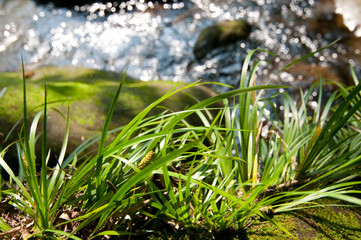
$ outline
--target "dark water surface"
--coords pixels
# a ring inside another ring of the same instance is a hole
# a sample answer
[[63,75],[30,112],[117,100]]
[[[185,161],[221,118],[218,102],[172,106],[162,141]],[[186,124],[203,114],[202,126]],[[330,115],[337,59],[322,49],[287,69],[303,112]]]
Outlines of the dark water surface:
[[[277,55],[272,57],[265,53],[256,53],[257,58],[271,63],[262,62],[260,66],[258,84],[264,83],[270,78],[285,84],[307,87],[322,76],[326,78],[347,80],[348,66],[353,63],[357,71],[361,61],[360,42],[357,37],[361,30],[357,29],[357,9],[361,4],[359,0],[337,0],[336,4],[328,0],[230,0],[226,1],[214,0],[188,0],[180,2],[157,4],[140,0],[134,0],[117,5],[110,3],[96,3],[89,6],[81,6],[70,9],[39,5],[30,0],[0,0],[0,71],[11,71],[20,70],[19,52],[23,54],[27,68],[45,65],[73,65],[115,71],[121,71],[128,67],[128,74],[141,80],[160,79],[191,82],[202,78],[208,81],[216,81],[236,86],[238,82],[242,63],[247,53],[252,49],[263,48]],[[244,19],[252,25],[252,32],[247,39],[228,46],[221,47],[209,53],[205,60],[197,61],[193,54],[193,47],[201,30],[217,22],[234,19]],[[289,71],[276,76],[277,69],[300,57],[328,44],[341,37],[340,42],[311,58]],[[344,26],[342,16],[335,13],[343,14],[346,20]]]

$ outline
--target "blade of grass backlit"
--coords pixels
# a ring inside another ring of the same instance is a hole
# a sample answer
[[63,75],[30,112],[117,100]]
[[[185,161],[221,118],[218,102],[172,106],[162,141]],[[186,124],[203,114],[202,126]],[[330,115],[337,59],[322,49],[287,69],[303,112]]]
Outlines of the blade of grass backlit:
[[[361,199],[354,197],[356,195],[361,193],[359,190],[351,190],[352,187],[361,184],[361,182],[348,182],[339,184],[335,184],[325,188],[317,190],[303,191],[292,191],[284,192],[277,195],[290,198],[293,196],[295,197],[293,201],[278,205],[275,209],[276,212],[283,212],[298,209],[294,207],[301,208],[297,206],[313,203],[316,200],[327,197],[328,198],[332,198],[337,199],[357,205],[361,207]],[[355,194],[352,196],[350,195]]]
[[[139,172],[132,177],[122,185],[114,195],[108,204],[113,204],[113,203],[121,200],[131,188],[139,182],[143,180],[151,174],[155,170],[159,168],[163,165],[172,160],[177,158],[194,147],[200,143],[196,142],[190,142],[181,148],[174,151],[165,156],[155,160],[154,162],[147,166]],[[94,231],[95,233],[102,226],[109,217],[110,211],[106,211],[104,210],[101,218],[99,221],[97,226]]]
[[[69,105],[68,107],[67,116],[66,120],[67,120],[65,133],[61,150],[58,160],[58,164],[55,168],[54,172],[50,180],[48,188],[49,201],[53,201],[53,199],[57,199],[52,207],[53,211],[51,213],[51,219],[54,219],[55,215],[58,211],[59,206],[63,200],[63,195],[64,197],[65,191],[60,190],[62,185],[67,184],[73,184],[72,180],[74,179],[70,178],[66,183],[64,179],[65,177],[65,172],[61,170],[62,161],[63,161],[66,151],[67,144],[69,135],[69,122],[70,124]],[[61,191],[59,196],[56,196],[60,193],[58,192]]]
[[47,175],[47,147],[46,149],[47,142],[46,138],[47,128],[47,85],[45,81],[44,82],[44,98],[43,117],[43,121],[42,142],[42,146],[41,171],[41,186],[43,199],[44,213],[43,212],[44,216],[43,222],[44,222],[43,228],[48,228],[49,219],[49,215],[48,202],[49,201],[48,196]]
[[186,112],[182,112],[181,114],[177,114],[177,116],[174,122],[179,122],[180,119],[183,119],[189,115],[193,113],[192,112],[188,110],[202,109],[205,107],[221,101],[224,99],[229,98],[242,94],[250,92],[269,89],[284,88],[288,88],[288,86],[278,85],[272,85],[270,86],[256,86],[242,89],[238,89],[234,90],[224,93],[218,95],[207,99],[188,108]]
[[[68,184],[64,187],[66,194],[63,198],[68,198],[86,183],[86,179],[85,176],[90,175],[95,175],[94,171],[90,170],[96,165],[97,157],[86,161],[78,167],[79,170],[73,173],[72,178],[72,184]],[[164,131],[152,134],[145,135],[145,136],[136,137],[119,145],[112,149],[108,149],[107,151],[103,153],[104,157],[108,158],[113,154],[119,151],[119,149],[125,149],[130,146],[158,138],[161,136],[165,136],[169,134],[175,133],[178,131],[174,130],[175,131]],[[183,131],[187,131],[186,129]]]
[[108,131],[111,119],[113,115],[116,104],[120,94],[120,92],[126,76],[126,72],[125,71],[122,78],[118,88],[108,112],[102,132],[98,150],[98,155],[96,169],[96,194],[98,199],[105,189],[103,189],[104,183],[101,187],[101,171],[103,160],[103,153],[105,145],[106,138]]
[[[271,86],[256,86],[243,89],[238,89],[224,93],[218,95],[207,99],[192,106],[186,110],[176,114],[175,118],[164,127],[163,131],[166,132],[173,128],[178,122],[197,111],[198,110],[216,103],[224,99],[228,98],[249,92],[267,89],[284,88],[288,88],[287,86],[277,85],[273,85]],[[163,96],[163,97],[154,104],[154,103],[149,106],[133,119],[112,142],[107,148],[105,155],[110,155],[117,151],[121,147],[120,146],[124,147],[123,144],[127,145],[133,140],[122,141],[121,145],[119,142],[124,136],[126,134],[130,136],[132,132],[134,132],[137,127],[137,125],[146,114],[155,106],[168,97],[172,96],[176,92],[168,92],[170,93]],[[196,86],[195,84],[191,84],[191,86]],[[185,88],[175,91],[177,92]],[[189,86],[185,87],[188,88]]]
[[124,231],[117,231],[107,230],[109,231],[105,231],[98,234],[92,237],[91,239],[101,236],[129,236],[129,238],[130,240],[131,236],[136,234],[130,232]]
[[22,55],[21,56],[22,71],[23,93],[23,122],[24,136],[23,151],[23,155],[22,159],[27,162],[28,166],[27,165],[29,174],[25,174],[25,176],[29,185],[29,190],[33,193],[35,198],[40,199],[40,196],[37,195],[37,191],[34,189],[38,187],[38,185],[37,180],[35,176],[36,176],[35,160],[31,152],[29,140],[29,136],[28,115],[27,106],[26,87],[26,83],[25,72],[24,63]]
[[[239,96],[239,124],[241,129],[248,131],[240,135],[240,143],[241,155],[245,162],[239,163],[240,168],[239,173],[243,182],[247,181],[249,177],[249,171],[252,171],[255,152],[255,139],[257,132],[257,111],[256,102],[255,91],[253,91]],[[255,81],[256,77],[255,73],[260,61],[257,61],[251,66],[247,82],[247,76],[246,76],[251,59],[254,53],[257,51],[267,52],[269,54],[274,55],[267,51],[261,49],[257,49],[251,51],[247,56],[243,64],[241,75],[240,84],[241,89],[255,86]]]
[[46,229],[45,232],[54,233],[57,235],[67,237],[67,239],[72,238],[70,239],[79,240],[83,240],[80,238],[75,236],[70,233],[65,232],[60,230],[52,229]]
[[[189,143],[165,156],[162,157],[143,169],[125,182],[120,187],[109,203],[108,208],[98,211],[98,208],[94,210],[97,216],[101,216],[98,225],[95,230],[95,232],[108,220],[110,215],[111,215],[115,205],[113,203],[118,202],[124,197],[131,188],[139,182],[144,180],[147,176],[151,175],[154,170],[160,167],[167,162],[172,160],[177,157],[186,152],[197,145],[197,143]],[[95,159],[96,163],[99,163],[99,156],[107,157],[114,153],[115,153],[124,149],[124,145],[129,145],[133,140],[135,144],[141,140],[137,137],[130,140],[129,139],[138,128],[140,123],[148,112],[162,101],[185,88],[195,86],[201,84],[190,84],[192,85],[177,90],[173,89],[157,101],[153,103],[144,110],[127,125],[104,151],[101,148],[98,153],[97,159]],[[198,103],[184,111],[177,114],[173,117],[166,124],[158,136],[169,132],[173,130],[175,125],[191,114],[210,105],[227,98],[245,93],[265,89],[278,88],[282,86],[258,86],[256,87],[252,87],[245,89],[240,89],[215,96]],[[95,175],[91,171],[91,167],[93,167],[94,160],[90,160],[82,169],[82,171],[72,176],[84,183],[82,176],[88,174],[91,176]],[[219,191],[217,188],[213,186],[212,191]],[[75,191],[74,186],[72,186],[71,192]],[[95,215],[87,222],[95,219]],[[98,180],[103,176],[97,175]],[[230,193],[226,197],[231,198]],[[87,224],[83,223],[80,228]],[[74,184],[78,187],[80,185]],[[144,139],[150,136],[146,136]],[[226,194],[222,191],[223,194]]]
[[5,86],[0,92],[0,98],[1,98],[7,89]]
[[[11,168],[8,165],[1,155],[0,153],[0,164],[3,169],[8,173],[11,179],[13,179],[16,184],[22,191],[27,200],[32,204],[33,202],[33,200],[31,196],[26,190],[25,186],[22,183],[15,175]],[[6,149],[5,149],[3,150],[8,150]]]
[[[34,203],[41,208],[44,206],[41,203],[41,195],[38,183],[36,176],[35,157],[35,151],[30,149],[34,149],[35,145],[35,137],[30,138],[30,135],[35,136],[35,126],[29,133],[28,122],[27,102],[26,93],[26,84],[24,62],[21,54],[22,73],[23,89],[23,112],[24,134],[24,143],[23,147],[24,151],[23,162],[27,162],[27,166],[24,163],[22,167],[26,167],[26,171],[25,176],[30,192],[30,194],[33,198]],[[40,219],[42,216],[44,211],[41,210],[36,212],[36,214],[40,214]],[[38,119],[34,121],[32,125],[36,125],[39,118],[40,118],[40,113],[35,118],[38,116]]]
[[297,63],[302,61],[308,58],[313,56],[317,53],[323,51],[325,49],[329,48],[341,39],[338,39],[334,41],[324,47],[321,48],[300,58],[285,66],[285,67],[280,70],[279,70],[277,74],[278,74],[289,68]]
[[351,65],[350,64],[350,69],[351,75],[355,85],[358,85],[359,83],[359,81],[357,77],[353,66]]
[[0,219],[0,230],[3,232],[7,231],[13,228],[11,227],[1,218]]
[[36,169],[34,167],[32,159],[31,152],[29,144],[29,135],[28,116],[27,107],[26,86],[25,69],[22,54],[21,56],[22,72],[23,92],[23,121],[24,137],[23,150],[24,148],[23,155],[24,153],[23,159],[28,162],[29,166],[29,170],[30,176],[31,178],[33,175],[32,182],[28,178],[27,180],[29,183],[34,182],[34,178],[36,173]]
[[24,63],[22,53],[21,55],[22,72],[23,88],[23,113],[24,131],[24,140],[25,152],[29,152],[29,142],[28,129],[28,125],[27,106],[26,91],[25,72]]
[[50,180],[48,190],[49,188],[49,194],[51,194],[51,193],[55,194],[56,191],[52,191],[57,188],[54,189],[55,183],[59,184],[59,182],[57,182],[57,179],[59,175],[59,172],[62,167],[61,167],[66,153],[67,143],[68,143],[69,131],[70,116],[69,113],[69,106],[68,106],[66,122],[66,127],[63,142],[60,154],[59,154],[57,166],[55,166],[55,169]]
[[346,124],[356,111],[360,109],[361,105],[361,101],[359,101],[349,110],[348,110],[351,104],[353,99],[358,95],[361,90],[361,84],[360,84],[354,88],[344,101],[337,109],[321,131],[318,137],[315,142],[308,155],[304,161],[298,168],[296,175],[296,179],[302,177],[313,163],[317,157],[333,138],[342,127]]
[[247,76],[246,78],[248,67],[250,64],[251,59],[254,53],[258,51],[263,52],[265,52],[269,54],[274,56],[274,54],[266,50],[262,49],[253,49],[255,50],[251,50],[247,55],[243,63],[241,74],[240,83],[240,88],[244,88],[249,86],[246,81],[247,81]]
[[160,103],[166,99],[179,92],[183,90],[184,89],[194,86],[198,83],[193,83],[185,87],[179,89],[175,89],[180,85],[178,84],[160,98],[151,104],[142,111],[127,124],[125,128],[121,131],[108,147],[109,149],[113,149],[117,143],[118,144],[121,140],[126,141],[127,141],[135,131],[135,130],[138,126],[138,125],[151,110]]
[[298,190],[314,184],[329,176],[331,176],[336,173],[348,168],[348,167],[353,165],[361,160],[361,156],[359,156],[355,158],[344,162],[337,167],[326,172],[320,176],[311,180],[297,189]]
[[[165,163],[162,168],[163,172],[163,177],[165,185],[169,195],[170,200],[168,204],[166,205],[172,205],[169,207],[168,208],[172,214],[177,216],[178,217],[182,220],[183,220],[182,217],[184,216],[179,215],[179,210],[181,206],[180,206],[174,193],[172,184],[168,173],[167,164]],[[159,193],[162,194],[164,193]],[[171,203],[173,204],[170,204]]]

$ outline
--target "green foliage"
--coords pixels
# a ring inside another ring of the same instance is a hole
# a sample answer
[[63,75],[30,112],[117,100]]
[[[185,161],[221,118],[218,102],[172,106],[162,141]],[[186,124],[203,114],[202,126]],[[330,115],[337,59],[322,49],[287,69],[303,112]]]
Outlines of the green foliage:
[[[50,155],[46,147],[46,130],[37,135],[37,127],[42,118],[42,129],[46,129],[48,108],[46,83],[44,83],[44,99],[43,110],[36,114],[29,129],[25,77],[23,77],[23,128],[17,145],[21,167],[17,176],[4,160],[7,147],[0,154],[0,165],[11,176],[1,193],[11,196],[11,204],[29,216],[34,222],[31,236],[47,238],[59,236],[75,239],[144,234],[156,224],[168,224],[177,229],[202,229],[215,237],[219,232],[231,229],[242,231],[256,218],[266,219],[289,237],[293,237],[289,230],[270,217],[270,213],[284,212],[311,207],[319,207],[325,205],[316,202],[323,198],[332,198],[344,201],[351,205],[361,205],[358,177],[360,173],[361,149],[360,97],[361,88],[351,67],[357,86],[347,88],[342,86],[323,104],[322,90],[324,82],[320,81],[318,87],[319,94],[317,108],[309,108],[308,100],[316,85],[306,93],[300,92],[301,100],[298,104],[285,92],[280,94],[284,101],[282,114],[275,110],[273,116],[266,107],[276,108],[272,102],[273,98],[262,99],[262,93],[268,89],[285,88],[277,85],[256,86],[255,77],[258,61],[250,66],[250,62],[255,50],[248,55],[244,63],[239,88],[198,102],[182,111],[173,112],[166,110],[159,114],[149,116],[152,110],[177,93],[206,83],[197,82],[180,88],[176,86],[135,116],[128,124],[110,131],[110,122],[125,79],[124,74],[109,109],[101,134],[87,140],[66,157],[66,149],[69,132],[69,110],[66,117],[67,125],[62,150],[55,167],[51,168],[47,165]],[[78,206],[77,216],[66,221],[59,221],[59,216],[74,207]],[[93,142],[99,142],[98,153],[79,158]],[[35,155],[35,144],[42,137],[42,156]],[[11,228],[4,221],[0,221],[0,230],[4,232]],[[196,126],[187,121],[190,116],[199,120],[200,124]],[[211,108],[216,102],[223,102],[223,108]],[[85,236],[84,229],[90,229],[92,233]],[[263,129],[267,122],[269,127],[267,132]],[[133,231],[133,226],[138,226],[138,232]]]
[[[0,164],[4,170],[8,173],[11,178],[9,184],[10,188],[3,191],[3,193],[12,196],[11,204],[31,217],[34,221],[34,235],[44,235],[45,230],[53,228],[53,222],[58,211],[59,205],[63,202],[61,189],[66,182],[65,176],[65,172],[60,169],[63,160],[65,155],[68,135],[69,121],[67,121],[67,126],[62,149],[58,160],[58,164],[53,170],[51,176],[47,172],[47,163],[49,158],[49,154],[46,149],[46,134],[44,130],[42,137],[41,171],[39,177],[37,169],[37,162],[35,154],[35,146],[39,136],[37,136],[37,126],[42,115],[47,116],[47,95],[46,84],[44,84],[45,97],[44,98],[44,108],[34,118],[29,131],[28,124],[26,88],[25,77],[23,77],[23,86],[24,100],[23,131],[24,137],[16,143],[18,149],[20,166],[19,175],[17,176],[4,160],[4,155],[8,149],[6,148],[0,153]],[[43,129],[46,129],[46,116],[43,119]],[[14,182],[17,187],[12,187]]]

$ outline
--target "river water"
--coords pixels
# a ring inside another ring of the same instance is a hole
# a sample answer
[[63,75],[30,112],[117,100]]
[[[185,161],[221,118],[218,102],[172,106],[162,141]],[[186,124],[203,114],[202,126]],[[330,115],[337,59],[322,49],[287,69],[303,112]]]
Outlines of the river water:
[[[261,84],[272,78],[275,82],[303,87],[307,87],[324,73],[326,77],[335,78],[345,75],[350,64],[355,65],[357,73],[361,57],[357,35],[361,35],[361,30],[357,29],[358,12],[354,13],[350,10],[360,6],[360,0],[337,0],[336,4],[328,0],[230,0],[226,1],[216,0],[189,0],[167,4],[153,4],[138,0],[132,0],[120,6],[110,4],[97,4],[69,9],[38,5],[30,0],[0,0],[0,71],[19,71],[21,66],[19,56],[21,51],[27,69],[45,65],[74,65],[120,72],[128,67],[128,74],[145,81],[155,79],[191,82],[201,78],[207,81],[221,82],[234,86],[238,84],[241,67],[247,53],[253,49],[262,48],[274,53],[277,57],[273,57],[263,52],[257,52],[255,58],[265,60],[260,65],[257,82]],[[253,26],[250,36],[245,40],[221,47],[209,53],[205,59],[197,61],[193,54],[193,48],[201,29],[223,20],[244,19]],[[308,59],[299,68],[276,75],[277,70],[299,57],[314,51],[332,42],[337,38],[341,38],[340,42]],[[334,13],[343,14],[347,28],[339,21],[340,16]],[[219,87],[220,92],[227,89]]]

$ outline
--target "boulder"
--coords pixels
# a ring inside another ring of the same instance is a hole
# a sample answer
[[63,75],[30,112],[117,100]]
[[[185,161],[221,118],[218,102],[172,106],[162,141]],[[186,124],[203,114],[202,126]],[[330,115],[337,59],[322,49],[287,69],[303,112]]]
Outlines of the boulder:
[[214,49],[224,45],[227,45],[246,38],[250,34],[251,30],[251,26],[246,22],[242,20],[233,20],[231,21],[224,21],[208,27],[202,30],[197,40],[193,50],[194,55],[197,60],[201,60],[210,52]]
[[[30,118],[42,109],[44,98],[43,83],[46,79],[48,92],[48,120],[47,131],[48,147],[52,149],[53,156],[57,155],[60,151],[65,133],[67,109],[69,104],[70,114],[70,132],[68,148],[68,152],[72,151],[88,138],[101,132],[108,111],[123,74],[83,68],[69,67],[44,67],[26,73],[27,91],[27,104]],[[144,82],[127,77],[118,100],[111,123],[110,129],[122,126],[131,121],[137,114],[151,103],[158,99],[175,86],[175,82],[165,81],[152,81]],[[23,102],[21,73],[0,73],[0,93],[5,87],[6,89],[0,100],[0,136],[7,136],[17,121],[22,118]],[[174,111],[184,110],[186,106],[192,105],[198,101],[217,94],[205,86],[198,86],[180,92],[160,104],[165,107]],[[18,134],[19,126],[6,141],[0,139],[3,143],[2,148],[19,139]],[[13,148],[13,155],[9,152],[4,158],[16,163],[16,152]],[[156,108],[151,114],[165,110],[163,108]],[[41,130],[41,124],[39,124],[39,133]],[[194,118],[194,123],[198,122]]]

